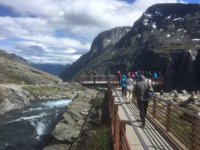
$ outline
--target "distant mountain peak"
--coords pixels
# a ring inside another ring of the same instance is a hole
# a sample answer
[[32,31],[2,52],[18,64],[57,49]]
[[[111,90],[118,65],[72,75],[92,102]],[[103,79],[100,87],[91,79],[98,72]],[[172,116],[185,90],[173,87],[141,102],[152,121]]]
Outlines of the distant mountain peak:
[[[88,73],[91,68],[95,68],[98,74],[115,74],[117,70],[121,70],[121,72],[126,73],[129,71],[145,70],[156,71],[160,71],[165,74],[168,82],[167,85],[173,85],[170,87],[198,87],[200,84],[200,44],[200,4],[181,4],[175,3],[173,4],[157,4],[150,7],[145,11],[139,19],[135,22],[131,28],[117,28],[100,33],[94,40],[90,51],[75,62],[62,76],[63,80],[77,78],[82,75],[88,75]],[[112,35],[113,43],[109,41],[111,38],[107,35]],[[188,84],[189,81],[192,84]],[[124,34],[117,34],[122,33]]]
[[47,63],[43,64],[37,63],[32,63],[31,65],[35,68],[48,73],[53,75],[58,76],[66,69],[71,65],[69,64],[65,65],[59,64],[53,64]]

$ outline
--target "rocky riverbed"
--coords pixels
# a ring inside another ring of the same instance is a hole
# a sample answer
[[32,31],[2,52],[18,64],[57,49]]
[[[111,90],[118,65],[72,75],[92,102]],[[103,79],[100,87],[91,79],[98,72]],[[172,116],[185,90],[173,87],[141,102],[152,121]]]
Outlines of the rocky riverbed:
[[178,90],[174,90],[170,92],[166,92],[162,91],[158,93],[156,93],[157,97],[162,98],[164,100],[172,102],[174,104],[187,109],[188,110],[190,110],[200,116],[200,93],[199,91],[187,92],[186,90],[176,91]]
[[76,147],[78,141],[82,138],[82,134],[85,130],[89,130],[89,128],[94,128],[91,126],[101,123],[102,109],[99,105],[102,101],[104,97],[102,93],[100,94],[97,90],[85,88],[80,85],[76,83],[71,84],[55,85],[26,85],[4,84],[0,85],[0,94],[1,98],[0,103],[0,114],[2,115],[8,112],[11,112],[15,110],[19,110],[27,106],[30,106],[32,102],[48,99],[64,99],[62,98],[73,100],[68,106],[62,116],[63,118],[55,127],[52,131],[50,139],[45,146],[44,150],[51,150],[55,149],[64,150],[68,149],[72,147]]
[[99,94],[97,94],[98,92],[94,90],[89,89],[82,92],[78,91],[76,99],[72,102],[74,103],[69,104],[67,109],[65,113],[63,115],[63,119],[57,124],[52,132],[53,141],[50,142],[49,145],[44,148],[44,150],[52,150],[56,149],[61,150],[66,150],[72,148],[81,137],[81,132],[82,134],[83,130],[88,130],[88,126],[89,122],[94,121],[92,122],[98,123],[101,119],[101,115],[102,113],[100,109],[94,108],[93,102],[98,100]]
[[29,106],[33,101],[49,99],[62,99],[64,98],[74,100],[77,96],[77,94],[81,92],[78,91],[82,91],[86,90],[81,85],[75,83],[73,84],[65,84],[59,85],[53,84],[33,85],[27,85],[7,84],[0,84],[0,113],[1,115],[5,113],[13,110],[20,109],[24,108],[25,106]]

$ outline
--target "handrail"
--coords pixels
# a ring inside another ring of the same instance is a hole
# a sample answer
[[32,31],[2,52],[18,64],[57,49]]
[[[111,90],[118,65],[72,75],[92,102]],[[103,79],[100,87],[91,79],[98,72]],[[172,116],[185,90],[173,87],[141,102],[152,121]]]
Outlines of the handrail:
[[149,104],[150,106],[148,110],[148,114],[155,120],[159,123],[158,126],[162,128],[167,135],[172,138],[175,139],[177,145],[178,142],[180,147],[180,148],[187,149],[191,149],[200,150],[200,117],[192,112],[185,109],[172,103],[170,100],[166,100],[156,96]]
[[130,150],[130,147],[126,137],[125,131],[125,127],[124,123],[120,121],[118,112],[118,108],[114,103],[114,96],[112,94],[111,88],[109,84],[108,85],[108,96],[109,110],[110,114],[111,126],[113,140],[114,146],[114,150]]
[[[108,82],[110,80],[117,82],[119,82],[118,77],[115,75],[97,75],[95,76],[92,75],[88,76],[81,76],[78,78],[78,82],[82,84],[84,84],[84,82],[93,81],[94,81],[94,83],[101,81],[105,81]],[[155,86],[164,84],[164,77],[162,76],[159,77],[155,79],[153,78],[151,78],[152,82],[152,86]]]
[[[130,122],[132,127],[136,134],[144,149],[144,150],[148,150],[148,148],[146,144],[141,136],[135,126],[131,120],[131,119],[127,111],[124,106],[125,105],[120,105],[122,106],[123,110],[125,113],[127,117]],[[112,85],[112,90],[114,90],[114,91],[117,96],[120,103],[121,104],[122,104],[122,102],[121,98],[117,92],[116,91],[114,87],[113,88],[113,84],[110,84],[110,81],[108,85]],[[111,91],[111,87],[107,88],[110,90],[108,91]],[[129,146],[128,143],[127,145]]]
[[[141,136],[135,126],[131,120],[131,119],[127,111],[124,106],[123,104],[122,107],[127,117],[130,122],[132,127],[136,134],[144,149],[144,150],[148,150],[148,148],[146,144]],[[120,97],[116,91],[117,90],[114,90],[121,104],[122,102],[121,97]]]
[[92,80],[101,81],[107,81],[111,79],[112,80],[118,81],[117,76],[113,75],[107,75],[109,76],[103,75],[98,75],[94,76],[90,75],[92,76],[81,76],[78,78],[78,82],[81,83],[83,83],[85,81],[94,81]]
[[[177,105],[172,103],[171,100],[167,100],[157,96],[152,100],[150,100],[148,110],[148,115],[151,120],[159,127],[167,136],[174,140],[178,147],[185,149],[200,150],[200,117],[192,112],[185,109]],[[120,137],[121,141],[125,141],[121,139],[124,138],[125,140],[125,135],[122,134],[125,132],[121,131],[123,127],[123,126],[120,122],[117,126],[117,114],[116,107],[114,104],[114,98],[111,94],[111,84],[110,79],[112,79],[116,80],[115,76],[114,78],[107,78],[110,85],[110,87],[108,87],[108,92],[110,92],[109,99],[109,106],[110,116],[111,120],[113,137],[115,137],[116,133],[115,134],[116,128],[117,127],[118,129],[118,125],[119,125],[120,131]],[[123,147],[121,142],[118,144],[121,146],[115,146],[118,147]],[[115,141],[119,141],[117,140],[115,139]]]

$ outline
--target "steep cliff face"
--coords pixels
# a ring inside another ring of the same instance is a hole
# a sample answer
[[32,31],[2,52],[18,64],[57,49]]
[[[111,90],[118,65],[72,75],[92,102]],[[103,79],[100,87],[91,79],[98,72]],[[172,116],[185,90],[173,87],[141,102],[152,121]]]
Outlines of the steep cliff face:
[[[75,63],[82,63],[84,58],[87,65],[82,64],[80,72],[73,72],[76,76],[71,75],[72,78],[76,78],[77,76],[86,72],[90,68],[95,67],[98,73],[109,73],[114,74],[119,69],[125,73],[130,70],[134,70],[135,71],[140,70],[161,71],[166,77],[166,87],[171,88],[185,88],[189,89],[194,88],[200,88],[197,84],[199,71],[196,70],[199,68],[199,56],[198,52],[200,48],[200,5],[196,4],[157,4],[147,9],[143,14],[134,24],[130,31],[128,32],[114,44],[106,48],[106,51],[101,51],[101,49],[96,49],[96,51],[91,51],[85,55]],[[98,42],[94,40],[92,48],[99,44]],[[96,55],[93,60],[85,58]],[[62,79],[67,77],[63,74]],[[70,68],[67,72],[71,72]]]
[[87,68],[92,68],[92,62],[95,62],[97,57],[101,56],[103,53],[111,49],[126,33],[130,31],[131,27],[118,27],[113,29],[100,33],[96,38],[95,38],[92,44],[90,51],[81,57],[74,63],[61,74],[61,77],[64,81],[72,79],[78,76],[82,73],[86,72],[89,69]]

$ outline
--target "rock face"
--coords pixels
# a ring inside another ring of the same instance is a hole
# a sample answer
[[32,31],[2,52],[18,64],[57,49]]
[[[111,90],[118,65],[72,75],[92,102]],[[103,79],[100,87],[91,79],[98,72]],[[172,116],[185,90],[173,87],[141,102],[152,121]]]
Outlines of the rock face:
[[[97,91],[89,89],[83,91],[79,91],[79,90],[73,94],[75,95],[73,102],[72,103],[68,105],[67,110],[63,115],[63,119],[58,123],[52,132],[52,136],[53,136],[55,141],[52,143],[50,143],[51,145],[45,147],[44,150],[50,150],[56,147],[61,150],[65,148],[66,150],[78,139],[81,133],[84,128],[85,124],[89,123],[88,122],[88,115],[91,115],[92,113],[91,109],[92,107],[91,101],[94,100],[97,96]],[[91,112],[90,113],[90,114],[87,113]]]
[[13,110],[25,108],[23,107],[30,105],[32,101],[42,100],[49,99],[47,100],[56,99],[54,100],[61,99],[68,99],[75,100],[84,99],[84,95],[87,99],[92,97],[86,95],[82,92],[86,89],[85,88],[78,84],[76,84],[70,83],[72,84],[62,85],[54,85],[56,84],[50,85],[26,85],[6,84],[0,84],[0,115]]
[[[78,78],[80,75],[87,74],[88,69],[95,68],[98,74],[114,74],[117,70],[121,70],[124,73],[131,70],[137,71],[142,70],[159,71],[166,76],[166,88],[200,89],[199,85],[200,78],[199,74],[200,44],[199,46],[200,38],[200,5],[196,4],[157,4],[148,8],[138,20],[134,24],[130,31],[125,27],[121,27],[120,30],[124,31],[123,34],[112,34],[112,39],[119,39],[107,46],[109,38],[102,36],[114,31],[113,29],[99,34],[93,42],[91,49],[88,53],[84,55],[78,60],[67,70],[61,75],[63,80],[74,79]],[[102,40],[97,40],[100,36]],[[81,71],[77,70],[81,68]]]
[[16,109],[20,109],[31,104],[29,103],[36,98],[35,97],[31,95],[26,91],[24,91],[20,85],[17,85],[11,84],[9,85],[0,85],[1,96],[0,99],[0,114],[4,114],[6,112]]
[[[101,33],[95,38],[92,44],[90,51],[86,54],[82,56],[74,63],[62,73],[60,77],[64,80],[64,81],[73,79],[75,77],[81,75],[79,74],[87,71],[92,68],[92,63],[96,61],[97,57],[101,56],[104,53],[109,49],[113,47],[126,33],[130,31],[131,27],[118,27]],[[100,61],[99,62],[100,64]]]

